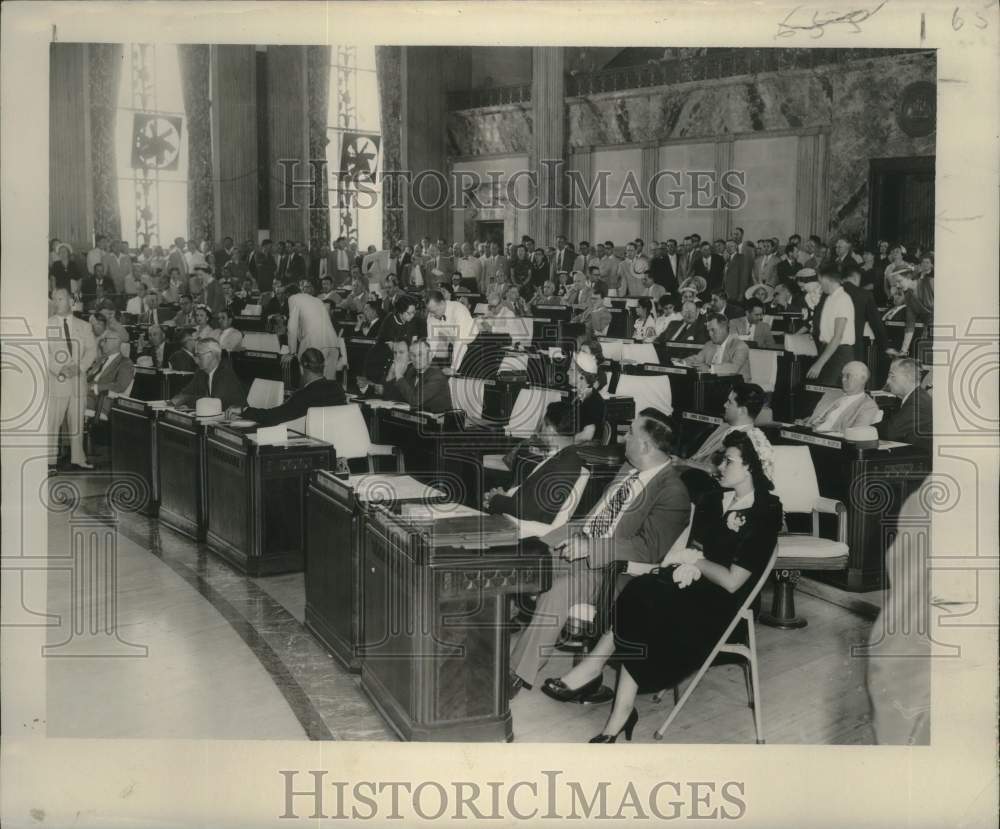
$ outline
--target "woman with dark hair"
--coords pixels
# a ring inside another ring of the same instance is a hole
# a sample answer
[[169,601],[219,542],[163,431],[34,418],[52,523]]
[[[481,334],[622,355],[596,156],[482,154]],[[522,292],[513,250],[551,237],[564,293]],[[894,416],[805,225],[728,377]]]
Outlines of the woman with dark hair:
[[669,553],[664,565],[630,581],[618,597],[613,610],[613,628],[604,635],[588,656],[561,678],[545,680],[542,691],[558,701],[576,700],[595,692],[602,683],[604,665],[613,658],[620,668],[614,705],[604,730],[590,742],[611,743],[623,732],[629,740],[639,717],[633,703],[637,694],[672,687],[699,668],[764,573],[773,553],[782,521],[782,508],[779,499],[771,493],[773,469],[772,448],[763,433],[756,429],[731,432],[724,440],[724,454],[719,465],[722,490],[705,494],[697,504],[686,549]]
[[607,405],[605,400],[599,393],[604,384],[605,377],[599,368],[598,358],[594,354],[581,350],[575,356],[570,369],[570,381],[575,393],[572,399],[576,413],[576,442],[580,443],[601,439],[606,419]]

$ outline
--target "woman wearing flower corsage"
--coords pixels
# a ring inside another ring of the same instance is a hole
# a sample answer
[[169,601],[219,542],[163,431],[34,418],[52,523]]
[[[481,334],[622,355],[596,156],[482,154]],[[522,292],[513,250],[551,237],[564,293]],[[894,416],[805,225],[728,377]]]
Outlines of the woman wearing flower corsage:
[[614,628],[606,633],[588,656],[560,679],[547,679],[541,690],[558,701],[576,700],[597,690],[603,681],[603,666],[611,659],[620,667],[614,705],[603,732],[590,742],[613,743],[622,731],[629,740],[639,717],[634,707],[636,693],[650,693],[672,687],[698,669],[762,575],[773,552],[782,521],[781,501],[772,492],[773,448],[759,429],[731,432],[723,442],[724,454],[719,465],[721,489],[705,494],[696,506],[687,548],[670,554],[663,567],[631,580],[617,598],[612,616]]

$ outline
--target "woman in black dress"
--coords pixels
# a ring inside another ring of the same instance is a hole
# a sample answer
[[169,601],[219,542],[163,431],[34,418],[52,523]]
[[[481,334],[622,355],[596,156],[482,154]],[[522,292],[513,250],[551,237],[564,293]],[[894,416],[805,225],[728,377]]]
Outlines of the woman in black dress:
[[587,695],[600,688],[604,664],[613,657],[620,667],[614,706],[603,732],[590,742],[613,742],[622,730],[629,740],[639,717],[633,705],[638,692],[654,692],[673,686],[698,669],[764,573],[775,547],[783,518],[780,500],[771,493],[771,445],[758,429],[731,432],[724,440],[724,455],[719,465],[722,490],[706,494],[697,504],[687,548],[674,554],[666,566],[630,581],[615,602],[613,630],[606,633],[587,657],[560,679],[547,679],[542,691],[560,701],[570,701]]
[[580,351],[576,354],[570,373],[570,380],[575,392],[573,401],[576,412],[577,424],[576,442],[581,443],[602,439],[606,418],[607,406],[606,402],[599,392],[604,384],[604,376],[599,368],[597,357],[588,352]]

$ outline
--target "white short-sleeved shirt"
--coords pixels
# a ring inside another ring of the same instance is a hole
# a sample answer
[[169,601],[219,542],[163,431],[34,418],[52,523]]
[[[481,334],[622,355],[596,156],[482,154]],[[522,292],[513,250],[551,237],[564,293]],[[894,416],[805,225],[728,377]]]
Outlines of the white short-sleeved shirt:
[[854,302],[842,287],[838,287],[834,292],[828,295],[822,309],[819,327],[819,338],[822,343],[829,343],[833,338],[835,330],[835,319],[845,317],[846,321],[840,344],[850,346],[855,344]]

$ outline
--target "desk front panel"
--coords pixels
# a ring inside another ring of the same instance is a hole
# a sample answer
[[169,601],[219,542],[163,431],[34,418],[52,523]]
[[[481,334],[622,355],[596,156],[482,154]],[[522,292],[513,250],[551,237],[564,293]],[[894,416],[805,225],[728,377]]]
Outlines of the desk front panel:
[[303,446],[259,446],[233,430],[215,428],[210,431],[206,442],[207,494],[209,516],[207,542],[212,549],[243,572],[253,575],[265,575],[302,570],[304,561],[305,517],[305,499],[308,476],[315,469],[330,469],[335,460],[332,446],[315,441]]
[[142,480],[148,494],[145,503],[139,508],[141,513],[150,516],[156,516],[159,504],[160,490],[156,425],[157,413],[140,401],[119,397],[113,404],[110,417],[111,427],[111,465],[114,475],[134,475]]
[[513,735],[508,696],[509,644],[508,612],[510,595],[547,589],[551,579],[549,555],[541,549],[537,555],[521,556],[514,550],[495,550],[445,563],[419,564],[408,549],[409,541],[386,530],[378,521],[368,521],[364,551],[364,633],[362,686],[392,727],[406,740],[485,741],[510,741]]
[[195,418],[165,410],[161,416],[157,425],[160,456],[161,501],[159,517],[162,522],[198,541],[204,540],[207,527],[207,505],[205,489],[205,429]]

